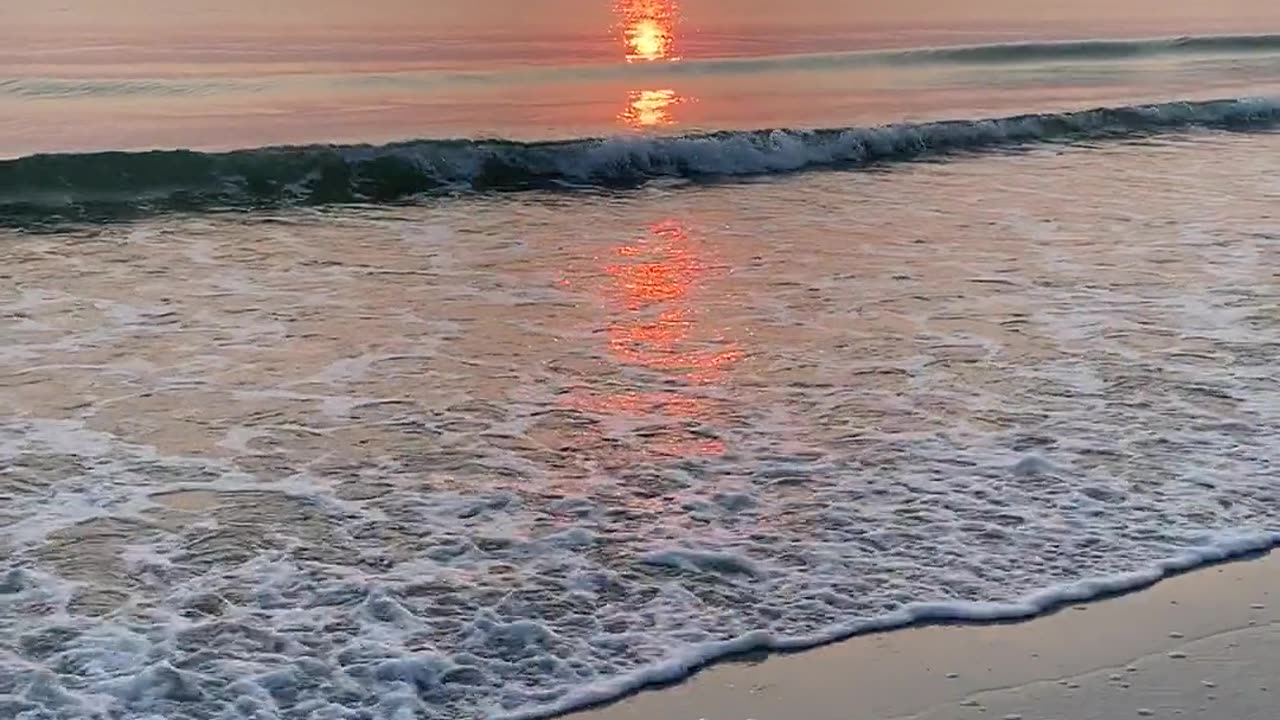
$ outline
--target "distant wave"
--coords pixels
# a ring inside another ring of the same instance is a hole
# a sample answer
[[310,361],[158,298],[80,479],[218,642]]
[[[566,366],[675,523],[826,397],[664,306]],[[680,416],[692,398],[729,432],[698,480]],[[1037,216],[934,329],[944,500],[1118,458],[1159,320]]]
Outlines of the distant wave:
[[0,162],[0,222],[31,222],[50,217],[88,219],[133,211],[394,201],[438,192],[633,187],[658,178],[696,179],[794,172],[812,168],[851,167],[1037,142],[1098,139],[1146,134],[1197,126],[1245,130],[1266,128],[1280,123],[1280,99],[1253,98],[1143,105],[984,119],[811,130],[783,129],[721,132],[669,137],[636,136],[544,142],[489,140],[424,140],[377,146],[276,147],[220,153],[185,151],[119,152],[33,156]]
[[522,67],[481,71],[447,70],[362,73],[314,76],[288,74],[253,78],[187,78],[147,79],[63,78],[33,77],[0,79],[0,95],[22,100],[121,97],[175,97],[272,92],[296,83],[330,83],[339,87],[391,86],[414,89],[429,89],[451,84],[507,84],[542,81],[618,78],[737,75],[774,71],[837,71],[861,68],[945,65],[1018,65],[1059,62],[1117,61],[1169,55],[1235,57],[1280,55],[1280,34],[1258,34],[1071,41],[1026,42],[737,57],[688,58],[678,63],[660,63]]
[[814,70],[885,66],[1025,64],[1050,62],[1123,60],[1172,55],[1239,56],[1280,53],[1280,35],[1252,35],[1192,36],[1156,38],[1006,43],[774,56],[688,60],[678,64],[637,66],[634,71],[661,74],[701,75],[769,70]]
[[144,79],[102,79],[14,78],[0,80],[0,96],[9,96],[21,99],[45,99],[50,98],[67,99],[97,97],[175,97],[212,95],[217,93],[259,91],[268,87],[267,83],[260,81],[194,79],[168,80]]
[[1032,61],[1108,59],[1173,54],[1234,54],[1280,52],[1280,35],[1274,34],[1254,35],[1190,36],[1168,38],[1069,41],[1065,42],[1026,42],[908,50],[897,53],[885,53],[905,60],[951,62],[1028,62]]
[[680,63],[565,65],[512,68],[496,70],[407,70],[403,72],[334,74],[319,76],[292,73],[252,78],[77,78],[31,77],[0,78],[0,95],[20,100],[71,100],[86,97],[177,97],[240,94],[264,94],[302,83],[347,87],[389,86],[417,90],[452,85],[510,85],[517,83],[609,78],[733,76],[766,72],[828,72],[862,68],[909,68],[924,65],[1019,65],[1068,61],[1127,60],[1169,55],[1246,57],[1280,55],[1280,35],[1208,35],[1201,36],[1038,42],[1008,42],[1004,44],[913,47],[907,49],[839,51],[835,53],[740,56],[722,58],[686,59]]
[[[429,76],[434,81],[483,82],[501,82],[523,77],[558,77],[589,78],[631,76],[698,76],[744,74],[772,71],[816,71],[882,67],[905,67],[939,65],[1020,65],[1057,62],[1091,62],[1116,61],[1165,56],[1237,57],[1280,55],[1280,34],[1260,35],[1219,35],[1128,39],[1025,42],[755,56],[708,58],[687,58],[678,63],[650,63],[635,65],[586,66],[480,73],[455,73]],[[428,77],[417,72],[377,76],[369,80],[393,84],[410,85],[423,83]]]

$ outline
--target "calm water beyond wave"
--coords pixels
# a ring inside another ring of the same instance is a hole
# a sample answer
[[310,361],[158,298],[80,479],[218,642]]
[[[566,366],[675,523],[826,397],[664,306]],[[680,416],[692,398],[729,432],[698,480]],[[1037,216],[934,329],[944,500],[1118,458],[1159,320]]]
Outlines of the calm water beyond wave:
[[925,620],[1017,618],[1279,543],[1280,385],[1274,366],[1280,351],[1280,8],[1243,0],[1190,9],[1144,0],[949,4],[904,0],[891,10],[830,1],[620,0],[440,2],[188,3],[9,0],[0,12],[0,714],[24,720],[545,718],[682,676],[736,651],[796,648]]

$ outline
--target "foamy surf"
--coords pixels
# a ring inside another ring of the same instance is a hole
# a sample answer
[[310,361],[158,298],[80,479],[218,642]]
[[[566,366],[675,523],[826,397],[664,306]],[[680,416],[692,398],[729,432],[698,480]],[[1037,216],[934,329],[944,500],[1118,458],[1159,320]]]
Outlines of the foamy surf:
[[987,602],[916,602],[883,616],[835,626],[821,633],[790,637],[759,631],[736,638],[683,649],[676,656],[638,671],[576,689],[556,703],[496,714],[494,720],[544,720],[575,711],[608,703],[646,688],[679,682],[701,669],[725,658],[761,651],[790,652],[805,650],[865,634],[888,631],[928,623],[987,623],[1027,619],[1050,612],[1067,604],[1085,602],[1145,588],[1171,575],[1190,571],[1203,566],[1280,547],[1280,532],[1247,534],[1224,534],[1207,545],[1190,549],[1137,571],[1085,579],[1047,588],[1009,603]]
[[1042,142],[1098,140],[1198,127],[1255,130],[1273,127],[1280,118],[1280,104],[1269,97],[1140,105],[981,119],[811,130],[787,129],[720,132],[667,137],[636,136],[545,142],[486,140],[423,140],[379,146],[276,147],[221,153],[187,151],[115,152],[74,155],[39,155],[0,162],[0,220],[12,223],[67,216],[88,218],[159,209],[195,210],[213,208],[398,201],[426,194],[466,191],[493,192],[545,189],[634,187],[659,178],[704,179],[789,173],[818,168],[855,167]]
[[[96,176],[82,155],[24,160],[32,181],[9,186],[73,195],[78,205],[33,205],[35,217],[81,211],[95,192],[137,209],[322,203],[306,193],[330,165],[333,197],[414,197],[428,166],[448,200],[303,212],[166,213],[62,234],[4,233],[0,311],[0,718],[95,720],[399,720],[543,717],[683,677],[729,653],[802,647],[914,623],[1013,619],[1152,582],[1163,575],[1275,544],[1280,389],[1273,370],[1279,326],[1273,175],[1280,134],[1201,132],[1155,141],[1071,144],[1072,137],[1125,138],[1186,127],[1266,128],[1268,100],[1191,103],[924,125],[539,143],[424,142],[382,147],[103,156]],[[783,182],[713,183],[678,192],[679,181],[924,158],[1045,140],[1051,150],[970,156],[896,172],[800,174]],[[477,184],[491,155],[519,182]],[[646,192],[591,192],[650,180],[676,179]],[[563,193],[491,194],[526,186],[567,188]]]
[[[1278,540],[1274,486],[1280,390],[1273,381],[1275,288],[1266,282],[1277,235],[1269,170],[1277,136],[1220,134],[1177,143],[1131,143],[931,164],[917,172],[867,174],[850,203],[847,179],[829,174],[697,191],[490,198],[319,213],[165,215],[123,225],[12,241],[5,252],[21,281],[0,303],[9,341],[0,347],[0,378],[18,410],[0,420],[0,717],[144,720],[542,718],[685,676],[725,655],[761,649],[788,650],[920,622],[1008,620],[1153,582],[1164,574],[1266,548]],[[653,318],[684,334],[658,336]]]

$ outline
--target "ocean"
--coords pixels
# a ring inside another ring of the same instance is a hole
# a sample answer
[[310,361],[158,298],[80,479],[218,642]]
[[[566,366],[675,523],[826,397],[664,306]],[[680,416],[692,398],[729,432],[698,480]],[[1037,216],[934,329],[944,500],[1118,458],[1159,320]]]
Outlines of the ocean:
[[28,720],[546,718],[681,678],[720,658],[754,650],[795,650],[909,623],[1020,619],[1279,543],[1280,327],[1280,5],[1242,0],[1212,3],[903,0],[890,8],[830,0],[621,0],[321,2],[5,0],[0,30],[0,717]]

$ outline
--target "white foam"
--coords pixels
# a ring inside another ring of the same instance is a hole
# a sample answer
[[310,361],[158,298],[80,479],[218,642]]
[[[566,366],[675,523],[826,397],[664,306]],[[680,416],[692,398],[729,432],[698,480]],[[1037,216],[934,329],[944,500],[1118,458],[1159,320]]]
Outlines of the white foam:
[[[1275,481],[1280,393],[1273,380],[1275,291],[1264,275],[1272,236],[1268,136],[1197,135],[1184,152],[1147,147],[1055,151],[909,168],[892,174],[812,175],[758,186],[577,196],[468,197],[426,206],[291,214],[272,224],[239,214],[151,219],[151,234],[105,228],[85,253],[102,271],[86,275],[60,252],[6,245],[32,282],[62,289],[8,295],[36,327],[0,359],[17,412],[0,418],[0,714],[84,718],[343,718],[361,709],[378,718],[540,717],[683,676],[727,653],[798,648],[917,622],[1012,619],[1153,582],[1166,574],[1276,544]],[[98,299],[120,322],[76,316]],[[149,309],[164,306],[182,321],[158,323]],[[714,372],[675,367],[715,356]],[[1081,202],[1062,203],[1063,183],[1079,189]],[[68,410],[62,387],[84,389]]]
[[700,551],[681,548],[676,548],[646,554],[641,557],[641,562],[651,565],[664,566],[695,572],[706,573],[739,574],[753,576],[761,574],[759,570],[749,559],[730,553]]
[[646,687],[677,681],[718,659],[762,650],[777,651],[803,650],[867,633],[890,630],[924,622],[989,622],[1033,617],[1066,604],[1081,602],[1145,587],[1172,573],[1184,571],[1205,564],[1270,549],[1280,545],[1280,532],[1245,535],[1228,534],[1205,546],[1191,549],[1139,571],[1085,579],[1045,589],[1008,603],[986,602],[916,602],[881,617],[838,625],[820,633],[801,636],[779,636],[766,632],[754,632],[726,641],[719,641],[683,648],[676,656],[634,672],[575,689],[554,704],[523,709],[495,716],[504,720],[539,720],[615,699]]

